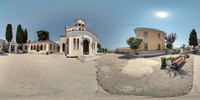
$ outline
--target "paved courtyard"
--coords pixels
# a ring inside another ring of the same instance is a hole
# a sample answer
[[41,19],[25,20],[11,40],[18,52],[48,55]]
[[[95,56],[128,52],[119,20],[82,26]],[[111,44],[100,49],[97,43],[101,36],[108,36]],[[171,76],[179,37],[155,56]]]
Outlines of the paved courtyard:
[[[196,78],[194,75],[195,85],[196,88],[192,92],[187,95],[178,97],[164,98],[155,98],[142,96],[124,95],[110,94],[104,91],[98,84],[96,80],[96,75],[95,62],[82,63],[75,58],[70,58],[68,59],[63,55],[58,54],[54,55],[45,55],[23,54],[5,54],[0,56],[0,100],[134,100],[132,99],[139,100],[161,100],[159,99],[168,100],[172,99],[177,100],[183,99],[188,100],[199,99],[200,89],[198,76],[200,75],[198,71],[194,71]],[[196,62],[195,64],[199,65],[200,63]],[[200,59],[199,55],[197,59]],[[198,69],[200,67],[194,67]]]
[[[97,64],[96,66],[98,70],[97,79],[99,83],[105,91],[106,91],[113,94],[121,94],[142,96],[161,97],[171,97],[184,95],[189,93],[192,88],[193,80],[193,71],[194,57],[192,54],[189,59],[186,60],[186,63],[184,63],[180,66],[178,71],[176,71],[170,68],[163,70],[160,69],[161,65],[161,57],[165,56],[161,56],[146,58],[120,54],[107,54],[98,59]],[[179,55],[173,55],[174,57]]]

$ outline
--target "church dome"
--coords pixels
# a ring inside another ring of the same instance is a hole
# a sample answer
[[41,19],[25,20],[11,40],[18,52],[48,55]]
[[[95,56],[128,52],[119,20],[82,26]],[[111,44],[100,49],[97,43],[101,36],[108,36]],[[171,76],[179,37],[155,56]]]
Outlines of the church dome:
[[80,26],[85,27],[85,21],[82,19],[78,19],[76,20],[75,21],[75,26]]

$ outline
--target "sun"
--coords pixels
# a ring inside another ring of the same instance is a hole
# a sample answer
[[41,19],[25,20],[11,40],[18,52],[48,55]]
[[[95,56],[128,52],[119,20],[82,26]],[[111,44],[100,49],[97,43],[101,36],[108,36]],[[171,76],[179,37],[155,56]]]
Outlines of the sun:
[[155,14],[159,17],[164,18],[168,17],[168,13],[164,12],[158,12]]

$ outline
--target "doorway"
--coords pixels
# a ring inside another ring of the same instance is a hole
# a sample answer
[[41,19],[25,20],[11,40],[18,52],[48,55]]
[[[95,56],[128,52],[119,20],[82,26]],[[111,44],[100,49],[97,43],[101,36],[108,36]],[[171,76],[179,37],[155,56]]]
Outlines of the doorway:
[[86,38],[83,42],[83,54],[85,55],[89,54],[89,42]]

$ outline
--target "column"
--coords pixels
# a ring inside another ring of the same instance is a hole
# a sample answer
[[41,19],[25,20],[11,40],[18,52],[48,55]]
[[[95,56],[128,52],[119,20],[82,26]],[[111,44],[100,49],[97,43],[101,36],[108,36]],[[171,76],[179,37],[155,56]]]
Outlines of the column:
[[69,56],[71,56],[71,45],[72,37],[69,37],[69,42],[68,40],[69,44],[68,42],[69,46],[68,45],[69,49],[68,47],[69,50]]

